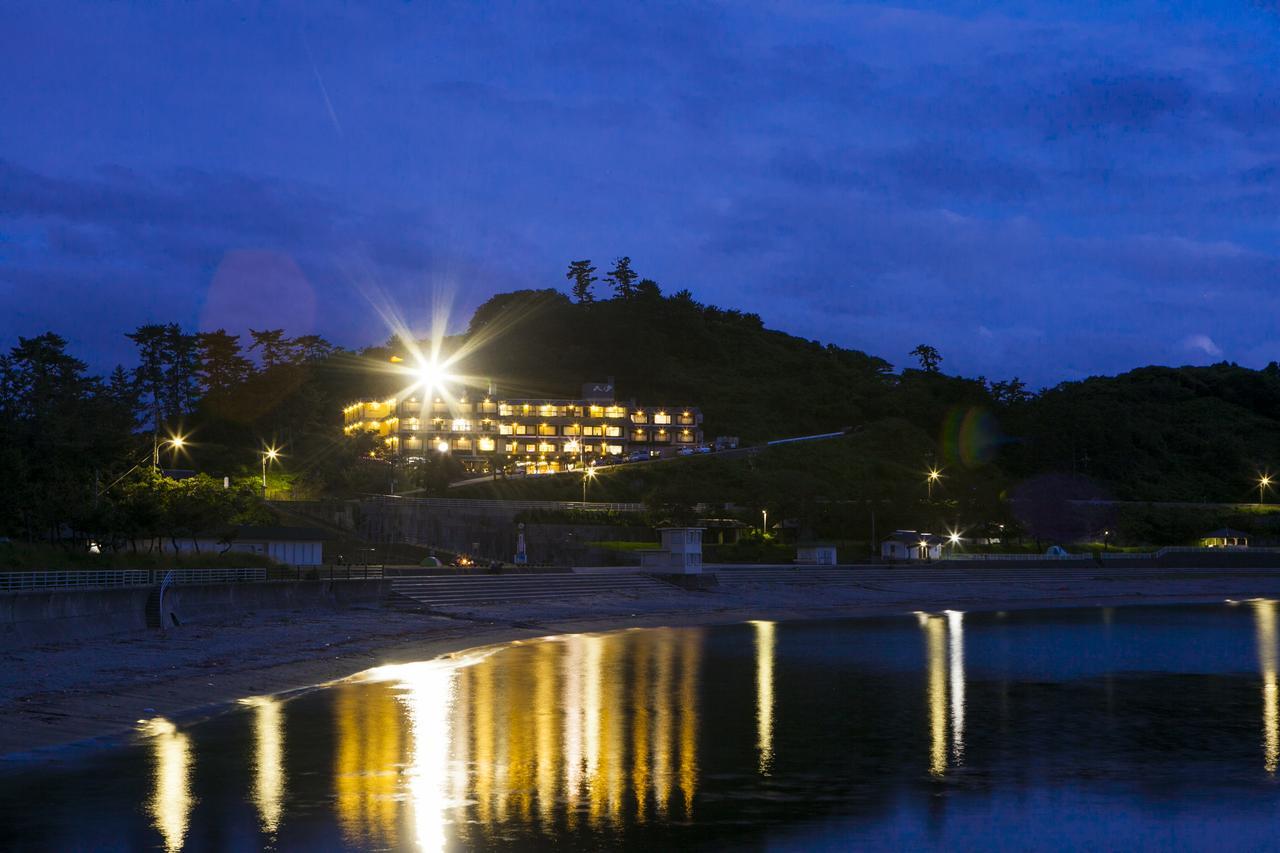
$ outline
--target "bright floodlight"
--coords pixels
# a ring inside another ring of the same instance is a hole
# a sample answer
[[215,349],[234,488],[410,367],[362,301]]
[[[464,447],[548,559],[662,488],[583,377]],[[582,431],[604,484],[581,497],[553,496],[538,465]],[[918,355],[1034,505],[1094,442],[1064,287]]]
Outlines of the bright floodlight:
[[170,441],[171,445],[176,449],[181,449],[184,445],[185,441],[184,437],[180,436],[173,436]]
[[276,460],[279,454],[278,448],[272,447],[268,447],[265,451],[266,458],[272,461]]
[[1268,475],[1264,475],[1260,477],[1259,484],[1264,487],[1269,487],[1271,484],[1271,479]]
[[959,544],[961,541],[961,535],[957,532],[953,531],[949,533],[948,540],[953,546]]
[[449,448],[447,441],[441,440],[437,445],[437,450],[443,454],[448,452]]
[[937,481],[940,477],[940,471],[936,469],[931,469],[929,472],[928,477],[930,481]]
[[584,475],[588,478],[595,478],[597,474],[595,467],[591,466],[584,470]]

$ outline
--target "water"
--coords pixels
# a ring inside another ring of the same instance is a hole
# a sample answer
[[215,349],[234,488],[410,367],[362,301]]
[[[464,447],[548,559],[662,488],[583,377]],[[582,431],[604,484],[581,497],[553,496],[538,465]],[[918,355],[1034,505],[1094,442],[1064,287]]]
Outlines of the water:
[[816,849],[941,847],[975,849],[1276,847],[1280,812],[1280,697],[1277,685],[1277,604],[1257,600],[1232,606],[1060,610],[1001,614],[943,614],[817,623],[757,623],[713,628],[659,629],[561,637],[479,652],[454,660],[397,666],[284,701],[261,697],[208,721],[186,726],[149,719],[131,746],[0,771],[0,849],[602,849]]

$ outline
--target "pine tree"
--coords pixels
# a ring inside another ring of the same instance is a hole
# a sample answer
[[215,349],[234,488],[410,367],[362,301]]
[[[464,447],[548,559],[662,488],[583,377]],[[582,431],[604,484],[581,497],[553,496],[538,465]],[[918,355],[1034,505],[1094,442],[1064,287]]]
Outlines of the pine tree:
[[589,303],[594,301],[594,297],[591,291],[592,284],[599,279],[593,274],[597,271],[588,259],[571,262],[566,273],[566,278],[573,281],[572,292],[576,301],[581,304]]
[[605,277],[612,283],[617,297],[627,301],[635,296],[635,285],[638,275],[631,268],[631,259],[626,256],[616,259],[614,268]]

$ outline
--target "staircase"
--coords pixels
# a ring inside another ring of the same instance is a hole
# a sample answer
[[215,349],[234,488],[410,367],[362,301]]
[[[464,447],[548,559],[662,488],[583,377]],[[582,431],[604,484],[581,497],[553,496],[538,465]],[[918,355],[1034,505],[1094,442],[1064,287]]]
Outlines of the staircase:
[[402,602],[430,608],[463,606],[485,603],[560,598],[606,594],[617,594],[635,597],[649,594],[670,592],[672,587],[648,575],[638,573],[598,574],[575,574],[566,572],[508,575],[458,575],[404,578],[395,580],[391,590]]

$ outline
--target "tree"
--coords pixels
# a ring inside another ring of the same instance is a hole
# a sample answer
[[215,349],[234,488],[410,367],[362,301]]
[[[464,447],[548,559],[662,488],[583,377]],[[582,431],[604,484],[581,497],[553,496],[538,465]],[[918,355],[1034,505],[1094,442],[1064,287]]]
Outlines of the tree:
[[157,426],[161,420],[179,417],[193,410],[197,394],[198,350],[195,336],[183,333],[178,323],[164,324],[144,324],[126,336],[138,347],[140,363],[134,371],[134,379],[141,393],[149,398],[154,422]]
[[581,304],[589,303],[594,301],[594,297],[591,291],[592,284],[599,279],[593,274],[597,271],[588,259],[571,262],[566,273],[566,278],[573,281],[572,292],[576,301]]
[[935,374],[939,372],[941,363],[943,359],[939,353],[934,347],[924,344],[920,344],[908,354],[917,358],[921,365],[921,369],[928,373]]
[[1025,384],[1017,376],[1007,381],[999,381],[991,382],[989,386],[991,397],[997,404],[1005,406],[1017,405],[1031,400],[1034,395],[1028,391]]
[[656,281],[646,278],[639,281],[635,289],[635,295],[637,299],[657,302],[661,298],[661,290]]
[[283,329],[257,330],[250,329],[250,334],[253,340],[250,351],[258,351],[264,369],[268,369],[287,362],[289,352],[289,341],[285,338]]
[[638,275],[631,268],[631,259],[625,256],[615,260],[614,268],[606,274],[606,278],[612,283],[617,297],[627,301],[635,296],[635,285]]
[[239,336],[229,334],[223,328],[212,332],[200,333],[197,337],[199,360],[199,377],[206,394],[226,395],[243,383],[253,371],[253,364],[241,354]]

